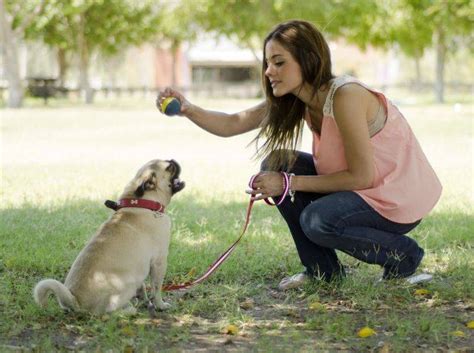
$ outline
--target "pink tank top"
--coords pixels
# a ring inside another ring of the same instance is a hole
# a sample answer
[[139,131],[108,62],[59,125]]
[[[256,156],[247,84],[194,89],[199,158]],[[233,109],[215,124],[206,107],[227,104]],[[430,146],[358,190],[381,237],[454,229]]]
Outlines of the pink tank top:
[[[395,106],[381,93],[369,88],[354,78],[347,76],[340,76],[335,79],[330,88],[323,110],[323,117],[320,135],[313,131],[313,156],[318,174],[323,175],[339,172],[347,169],[343,144],[333,113],[333,100],[336,89],[348,83],[356,83],[364,87],[377,96],[385,108],[387,119],[383,128],[371,138],[371,142],[374,155],[375,173],[372,187],[355,191],[382,216],[397,223],[412,223],[424,217],[435,205],[440,198],[442,187],[440,182],[422,150],[407,121]],[[309,113],[304,117],[311,129]]]

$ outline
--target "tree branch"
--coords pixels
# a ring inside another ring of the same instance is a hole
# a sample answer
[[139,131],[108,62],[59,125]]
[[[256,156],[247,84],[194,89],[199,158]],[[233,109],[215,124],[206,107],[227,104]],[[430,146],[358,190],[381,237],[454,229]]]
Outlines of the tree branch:
[[21,23],[15,30],[16,34],[19,35],[23,34],[26,29],[27,26],[30,25],[34,18],[35,17],[42,13],[47,3],[47,0],[41,0],[41,3],[37,5],[33,11],[27,16],[25,17]]

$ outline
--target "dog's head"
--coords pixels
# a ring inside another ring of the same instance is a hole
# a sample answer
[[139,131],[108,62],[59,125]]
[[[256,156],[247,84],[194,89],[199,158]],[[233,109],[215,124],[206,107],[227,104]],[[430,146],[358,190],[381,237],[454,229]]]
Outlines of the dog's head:
[[150,194],[145,198],[154,199],[155,197],[164,198],[159,201],[168,203],[172,195],[180,191],[184,188],[185,184],[179,177],[181,172],[181,168],[177,162],[173,160],[152,160],[141,167],[132,181],[127,186],[122,197],[132,197],[139,198],[143,197],[147,194]]

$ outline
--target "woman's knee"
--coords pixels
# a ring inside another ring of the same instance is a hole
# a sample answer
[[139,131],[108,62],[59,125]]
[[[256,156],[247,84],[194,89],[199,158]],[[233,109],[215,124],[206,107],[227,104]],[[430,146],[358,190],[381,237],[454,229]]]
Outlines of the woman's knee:
[[318,207],[313,203],[306,207],[303,211],[300,216],[300,224],[303,231],[308,238],[313,242],[319,245],[324,246],[328,246],[334,236],[334,229],[330,223],[328,223],[324,216],[324,212],[318,211]]

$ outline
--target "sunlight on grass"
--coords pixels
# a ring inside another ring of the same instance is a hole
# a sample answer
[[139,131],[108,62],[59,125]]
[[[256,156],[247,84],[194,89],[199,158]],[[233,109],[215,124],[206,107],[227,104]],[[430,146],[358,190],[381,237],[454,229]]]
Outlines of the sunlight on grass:
[[[243,227],[249,197],[245,192],[249,178],[259,170],[259,162],[252,159],[254,146],[247,146],[255,136],[255,132],[232,138],[224,139],[207,134],[183,118],[169,118],[160,114],[149,103],[120,109],[113,106],[40,108],[2,111],[1,151],[0,302],[3,319],[0,323],[0,336],[21,338],[25,332],[38,332],[37,344],[46,351],[53,350],[49,337],[57,332],[85,339],[86,345],[98,338],[103,346],[120,349],[137,338],[140,347],[146,350],[150,341],[156,344],[157,337],[170,346],[198,334],[203,340],[256,339],[256,347],[269,348],[276,339],[310,349],[365,351],[378,344],[392,351],[411,351],[410,339],[420,347],[462,347],[473,335],[458,322],[469,322],[474,294],[473,155],[473,115],[467,108],[455,110],[449,105],[417,105],[401,107],[444,186],[442,197],[435,209],[411,234],[427,252],[420,269],[435,273],[435,281],[425,287],[426,295],[414,295],[414,288],[394,283],[375,285],[381,268],[358,262],[344,253],[339,258],[352,272],[343,283],[331,285],[315,283],[302,290],[283,294],[274,290],[283,276],[302,270],[295,247],[286,225],[276,210],[261,203],[255,204],[248,232],[227,262],[207,281],[184,295],[167,293],[166,297],[175,305],[170,314],[160,314],[158,321],[150,321],[143,312],[135,321],[113,318],[86,318],[61,311],[55,302],[45,310],[37,308],[31,301],[31,288],[39,278],[52,277],[63,279],[74,259],[90,237],[112,212],[102,204],[107,199],[116,200],[124,187],[141,165],[152,159],[176,159],[181,165],[186,188],[174,197],[167,211],[174,222],[166,281],[185,278],[190,272],[199,275],[237,238]],[[236,111],[255,104],[255,100],[204,101],[198,102],[209,108]],[[356,335],[366,325],[378,333],[362,339]],[[311,151],[310,134],[306,129],[302,145],[302,150]],[[231,325],[235,326],[234,335],[222,332]]]

